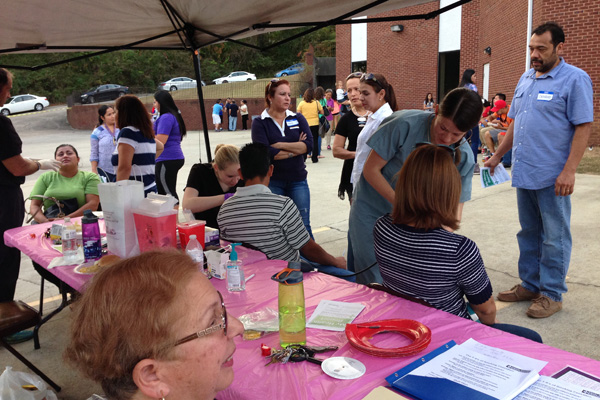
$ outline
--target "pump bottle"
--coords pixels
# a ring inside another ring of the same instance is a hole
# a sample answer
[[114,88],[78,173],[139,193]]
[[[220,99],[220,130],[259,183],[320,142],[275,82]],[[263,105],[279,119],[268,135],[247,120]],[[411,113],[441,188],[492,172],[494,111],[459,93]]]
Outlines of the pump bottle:
[[245,278],[241,260],[238,260],[238,255],[235,249],[236,246],[241,245],[241,243],[231,243],[232,250],[230,254],[230,258],[226,265],[227,277],[227,285],[228,291],[232,292],[245,291]]

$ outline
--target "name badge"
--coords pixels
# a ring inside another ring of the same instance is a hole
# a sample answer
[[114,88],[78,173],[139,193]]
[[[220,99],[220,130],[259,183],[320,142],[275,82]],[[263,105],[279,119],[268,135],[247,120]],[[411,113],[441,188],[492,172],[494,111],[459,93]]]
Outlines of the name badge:
[[298,126],[299,124],[298,120],[296,119],[289,119],[285,121],[289,128],[290,127]]
[[554,92],[544,91],[540,91],[538,94],[537,100],[540,101],[551,101],[553,98]]

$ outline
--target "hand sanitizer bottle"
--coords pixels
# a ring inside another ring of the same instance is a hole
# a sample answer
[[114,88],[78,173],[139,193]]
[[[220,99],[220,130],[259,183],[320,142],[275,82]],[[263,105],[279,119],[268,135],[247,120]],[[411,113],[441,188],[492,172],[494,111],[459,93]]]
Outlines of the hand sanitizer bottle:
[[235,246],[241,245],[241,243],[231,243],[232,250],[230,254],[230,260],[226,263],[227,277],[227,285],[228,291],[234,292],[241,291],[245,291],[245,278],[241,260],[238,260],[238,256],[235,250]]

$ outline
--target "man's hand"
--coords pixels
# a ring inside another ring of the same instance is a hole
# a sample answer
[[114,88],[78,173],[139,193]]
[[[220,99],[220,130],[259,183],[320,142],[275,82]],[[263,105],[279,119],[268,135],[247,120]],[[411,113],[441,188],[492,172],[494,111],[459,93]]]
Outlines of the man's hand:
[[335,262],[334,266],[338,268],[346,270],[347,269],[347,265],[346,260],[344,257],[335,257]]
[[51,170],[58,171],[58,169],[60,169],[61,164],[59,161],[52,159],[42,159],[38,161],[40,165],[40,170]]
[[489,167],[490,169],[490,175],[492,175],[493,176],[495,168],[501,161],[502,157],[501,157],[496,154],[493,155],[493,156],[484,163],[484,167]]
[[575,172],[568,172],[564,170],[560,173],[555,182],[555,196],[567,196],[572,194],[574,190],[575,176]]

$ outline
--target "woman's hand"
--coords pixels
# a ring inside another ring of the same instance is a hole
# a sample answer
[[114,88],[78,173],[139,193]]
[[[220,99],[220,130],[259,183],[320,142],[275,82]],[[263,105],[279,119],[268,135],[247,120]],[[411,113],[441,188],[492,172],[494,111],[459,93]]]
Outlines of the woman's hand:
[[302,141],[306,140],[307,136],[306,133],[302,132],[299,137],[299,140],[297,141]]

